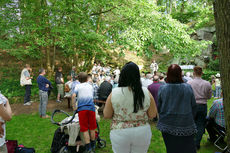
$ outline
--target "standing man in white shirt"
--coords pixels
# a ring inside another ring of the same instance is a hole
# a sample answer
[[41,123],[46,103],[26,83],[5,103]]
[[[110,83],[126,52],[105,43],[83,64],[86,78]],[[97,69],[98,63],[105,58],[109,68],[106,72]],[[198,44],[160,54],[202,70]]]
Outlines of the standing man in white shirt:
[[153,75],[155,73],[153,72],[157,72],[159,67],[158,66],[158,65],[155,60],[154,60],[150,66],[150,68],[152,72]]
[[31,94],[32,80],[31,80],[32,78],[30,74],[30,70],[31,71],[33,70],[31,69],[29,64],[26,64],[24,68],[21,73],[20,81],[20,85],[23,86],[25,86],[25,92],[24,101],[24,105],[31,105],[31,100],[30,98]]

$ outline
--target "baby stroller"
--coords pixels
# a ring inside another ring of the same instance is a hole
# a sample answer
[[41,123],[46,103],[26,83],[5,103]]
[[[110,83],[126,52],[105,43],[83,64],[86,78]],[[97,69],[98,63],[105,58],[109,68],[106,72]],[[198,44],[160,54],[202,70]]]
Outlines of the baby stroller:
[[[62,110],[54,110],[51,117],[51,122],[54,124],[59,126],[55,132],[52,143],[51,148],[51,152],[54,153],[83,153],[85,150],[83,137],[82,132],[81,134],[79,130],[77,131],[73,131],[75,135],[77,133],[76,139],[74,136],[74,145],[73,142],[70,146],[70,140],[72,135],[70,136],[68,132],[69,131],[69,127],[71,132],[71,127],[72,125],[72,129],[78,126],[80,127],[79,125],[78,118],[78,114],[75,110],[73,116],[70,116],[69,114]],[[96,139],[96,145],[98,148],[102,148],[106,147],[106,141],[100,138],[99,133],[100,135],[100,129],[97,120],[97,129],[95,133]],[[66,115],[64,116],[68,116],[65,119],[60,122],[58,122],[54,121],[54,116],[58,113],[60,113]]]

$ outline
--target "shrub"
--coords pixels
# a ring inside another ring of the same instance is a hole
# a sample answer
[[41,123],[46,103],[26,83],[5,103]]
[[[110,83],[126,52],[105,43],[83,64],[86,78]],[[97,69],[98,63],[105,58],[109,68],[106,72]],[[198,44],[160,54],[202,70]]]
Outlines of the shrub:
[[220,72],[218,71],[216,71],[208,69],[204,69],[203,72],[202,78],[205,80],[212,82],[211,81],[211,76],[214,75],[214,76],[218,73]]

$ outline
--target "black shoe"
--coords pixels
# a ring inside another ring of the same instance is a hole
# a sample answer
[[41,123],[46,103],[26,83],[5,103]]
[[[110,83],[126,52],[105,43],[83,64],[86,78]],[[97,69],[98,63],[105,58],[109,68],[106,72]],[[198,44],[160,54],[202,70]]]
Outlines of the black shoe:
[[197,145],[196,148],[196,150],[199,150],[200,149],[200,145]]

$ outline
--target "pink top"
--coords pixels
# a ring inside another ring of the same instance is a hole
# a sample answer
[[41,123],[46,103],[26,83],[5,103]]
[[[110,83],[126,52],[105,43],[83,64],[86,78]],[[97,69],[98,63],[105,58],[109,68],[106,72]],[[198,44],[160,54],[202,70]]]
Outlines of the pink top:
[[211,98],[212,96],[212,90],[210,82],[207,81],[197,77],[196,76],[193,80],[189,80],[187,83],[191,85],[195,96],[196,102],[198,104],[207,104],[207,100]]

